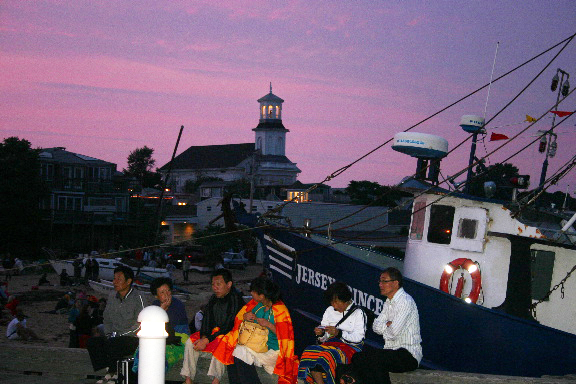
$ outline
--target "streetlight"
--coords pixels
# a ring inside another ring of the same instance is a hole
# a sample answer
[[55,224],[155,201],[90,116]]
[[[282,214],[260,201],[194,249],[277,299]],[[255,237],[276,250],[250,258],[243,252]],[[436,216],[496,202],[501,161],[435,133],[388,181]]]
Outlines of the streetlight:
[[[545,181],[548,165],[548,157],[554,157],[556,150],[556,136],[553,132],[555,122],[556,114],[553,115],[552,127],[547,134],[549,138],[544,137],[542,144],[547,143],[547,149],[545,152],[545,159],[543,163],[539,185],[539,189],[542,189]],[[551,89],[552,93],[558,89],[555,108],[557,108],[560,100],[560,94],[564,97],[568,95],[570,86],[568,81],[570,74],[559,68],[558,68],[556,73],[552,80]],[[566,80],[563,79],[566,75]]]

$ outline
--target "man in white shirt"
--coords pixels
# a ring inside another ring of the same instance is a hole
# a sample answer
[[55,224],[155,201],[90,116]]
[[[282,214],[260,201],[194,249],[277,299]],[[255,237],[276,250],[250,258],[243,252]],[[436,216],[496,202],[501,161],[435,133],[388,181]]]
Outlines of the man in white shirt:
[[8,324],[7,329],[6,335],[8,339],[12,340],[16,339],[31,340],[39,340],[39,338],[32,329],[27,328],[26,317],[20,308],[18,309],[16,315],[12,321]]
[[342,377],[341,383],[354,383],[354,376],[366,384],[390,384],[389,372],[404,372],[416,370],[422,358],[421,340],[418,310],[413,298],[402,289],[402,274],[395,268],[388,268],[381,273],[379,281],[380,293],[387,298],[382,310],[373,325],[373,332],[383,336],[385,343],[384,348],[380,350],[368,350],[354,354],[352,359],[353,373]]

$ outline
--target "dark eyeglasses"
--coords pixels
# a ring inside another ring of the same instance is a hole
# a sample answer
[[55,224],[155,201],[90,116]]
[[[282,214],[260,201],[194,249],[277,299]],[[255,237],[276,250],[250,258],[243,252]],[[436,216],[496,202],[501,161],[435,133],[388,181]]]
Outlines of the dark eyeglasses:
[[396,281],[395,279],[391,279],[389,280],[379,280],[379,283],[386,283],[394,281]]

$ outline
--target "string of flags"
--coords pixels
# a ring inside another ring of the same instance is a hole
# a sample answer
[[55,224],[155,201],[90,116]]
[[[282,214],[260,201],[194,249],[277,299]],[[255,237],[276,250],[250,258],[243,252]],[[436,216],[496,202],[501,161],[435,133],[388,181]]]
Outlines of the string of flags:
[[[507,135],[499,133],[493,132],[492,131],[489,141],[491,141],[508,140],[509,138]],[[552,113],[556,115],[561,118],[564,117],[568,116],[573,114],[575,112],[561,111],[549,111]],[[535,122],[538,120],[532,117],[533,116],[526,115],[525,123],[526,122],[531,122],[529,123]]]

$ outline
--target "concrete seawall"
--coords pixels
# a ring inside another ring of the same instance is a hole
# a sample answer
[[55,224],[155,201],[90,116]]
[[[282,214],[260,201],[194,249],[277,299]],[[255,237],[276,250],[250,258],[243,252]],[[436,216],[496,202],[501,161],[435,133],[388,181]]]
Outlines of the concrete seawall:
[[[105,373],[102,371],[94,373],[86,350],[54,347],[47,347],[35,344],[8,344],[0,344],[0,381],[9,384],[94,384]],[[437,371],[417,370],[418,371],[402,374],[391,374],[392,383],[399,384],[469,384],[491,383],[512,384],[522,384],[526,383],[543,384],[561,384],[576,383],[576,375],[557,377],[531,378]],[[201,358],[199,362],[200,366],[199,372],[194,383],[199,384],[210,384],[212,380],[205,375],[209,364],[209,359]],[[172,384],[178,384],[182,382],[179,372],[179,366],[172,368],[166,377],[166,382]],[[276,377],[267,374],[262,370],[258,370],[263,384],[277,383]],[[225,376],[221,383],[229,383]]]

